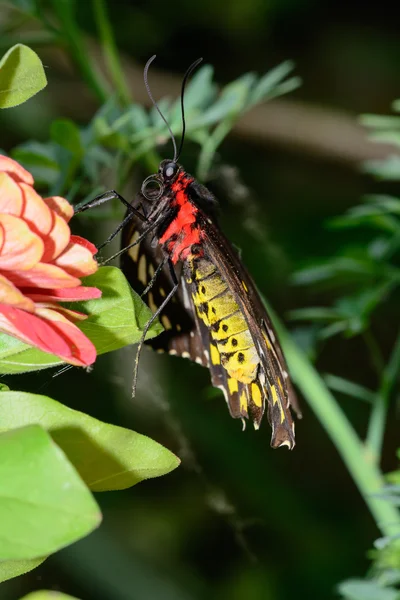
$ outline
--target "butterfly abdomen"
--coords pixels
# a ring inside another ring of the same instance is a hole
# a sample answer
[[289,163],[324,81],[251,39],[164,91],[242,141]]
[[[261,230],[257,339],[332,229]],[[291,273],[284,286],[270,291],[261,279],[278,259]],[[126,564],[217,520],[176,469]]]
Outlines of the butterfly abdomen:
[[232,293],[215,265],[204,257],[193,257],[188,258],[186,272],[187,282],[192,285],[192,297],[195,308],[199,317],[209,329],[213,343],[210,350],[210,360],[213,365],[221,364],[231,378],[248,385],[255,380],[260,360],[245,319]]

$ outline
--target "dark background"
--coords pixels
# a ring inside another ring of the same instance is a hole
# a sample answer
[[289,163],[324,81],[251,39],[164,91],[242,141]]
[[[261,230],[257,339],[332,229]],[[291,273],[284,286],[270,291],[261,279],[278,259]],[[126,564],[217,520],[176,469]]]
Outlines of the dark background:
[[[182,466],[168,476],[143,483],[130,490],[96,495],[105,516],[101,529],[82,541],[55,555],[35,571],[1,586],[0,598],[13,600],[37,588],[60,590],[85,600],[184,600],[205,598],[283,600],[291,598],[334,599],[336,584],[348,577],[364,575],[369,566],[367,552],[379,532],[335,449],[303,400],[304,419],[297,424],[297,446],[293,452],[269,449],[269,424],[265,423],[258,433],[230,419],[222,395],[211,391],[208,372],[183,360],[143,352],[136,400],[130,400],[133,347],[99,358],[91,375],[75,369],[52,380],[48,372],[12,379],[12,388],[41,392],[91,415],[147,434],[182,456]],[[289,275],[309,260],[330,255],[348,240],[349,233],[328,232],[323,223],[359,202],[364,193],[389,189],[358,172],[360,161],[380,153],[365,138],[354,120],[359,113],[389,113],[391,101],[399,95],[400,36],[389,2],[376,3],[299,0],[249,0],[245,2],[117,1],[107,3],[118,44],[135,73],[154,52],[157,56],[155,70],[179,77],[199,55],[215,67],[215,80],[222,85],[250,70],[261,74],[287,58],[293,59],[304,85],[288,98],[276,101],[272,130],[268,107],[247,117],[222,145],[217,155],[211,185],[221,198],[223,228],[232,241],[242,248],[244,260],[264,293],[282,318],[293,308],[333,302],[328,292],[320,295],[290,285]],[[51,48],[35,48],[47,63],[48,88],[27,105],[1,116],[2,147],[6,150],[29,138],[47,140],[50,121],[57,116],[67,116],[84,125],[97,107],[89,92],[82,92],[79,75],[57,58]],[[325,346],[317,362],[317,368],[373,386],[375,380],[360,340],[336,339]],[[368,415],[364,406],[348,398],[338,398],[360,434],[364,433]],[[394,303],[375,325],[385,354],[391,346],[392,334],[388,319],[397,312]],[[96,36],[90,1],[78,3],[79,24],[88,35]],[[244,201],[235,201],[235,181],[223,165],[235,166],[247,192]],[[395,424],[389,426],[385,471],[394,468]],[[197,147],[187,144],[181,160],[189,170],[196,164]],[[85,230],[86,237],[100,242],[115,225],[102,222],[99,231]],[[136,100],[145,97],[139,76],[131,83]],[[163,89],[152,89],[156,98]]]

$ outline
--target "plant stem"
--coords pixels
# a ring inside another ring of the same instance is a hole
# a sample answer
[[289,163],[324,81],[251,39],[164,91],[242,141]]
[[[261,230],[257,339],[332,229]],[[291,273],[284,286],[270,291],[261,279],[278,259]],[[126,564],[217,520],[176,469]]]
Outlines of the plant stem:
[[379,463],[381,454],[387,413],[389,406],[390,397],[400,370],[400,332],[399,332],[393,348],[391,356],[387,365],[383,372],[379,389],[371,412],[366,441],[366,445],[377,463]]
[[[382,474],[370,456],[332,394],[326,386],[322,379],[303,353],[290,338],[281,325],[274,320],[278,330],[293,379],[314,411],[336,447],[372,514],[378,527],[383,534],[388,536],[400,533],[400,512],[386,500],[376,497],[384,483]],[[393,376],[394,368],[391,373],[393,383]],[[398,350],[400,354],[400,341]]]
[[197,170],[198,178],[202,181],[206,180],[213,158],[218,147],[231,130],[235,121],[234,118],[230,117],[219,123],[211,135],[207,137],[207,138],[201,149]]
[[130,93],[125,81],[124,75],[121,67],[117,48],[112,29],[110,25],[107,13],[107,9],[104,0],[92,0],[93,11],[95,16],[104,54],[105,60],[114,85],[122,102],[126,105],[129,105],[131,101]]
[[366,330],[363,335],[367,347],[370,354],[371,362],[377,374],[379,379],[381,378],[384,370],[385,364],[381,351],[377,342],[375,338],[369,330]]
[[60,41],[58,36],[50,32],[42,31],[38,31],[36,32],[28,32],[23,34],[19,33],[14,35],[12,34],[8,35],[3,35],[0,40],[0,50],[6,49],[10,48],[16,44],[24,44],[30,46],[38,46],[53,45]]
[[95,94],[100,103],[104,103],[108,97],[108,93],[105,81],[97,70],[93,67],[88,58],[88,51],[83,41],[83,37],[75,21],[74,16],[72,11],[73,7],[71,0],[52,0],[52,6],[59,19],[62,28],[61,32],[69,47],[72,57],[80,69],[87,83]]

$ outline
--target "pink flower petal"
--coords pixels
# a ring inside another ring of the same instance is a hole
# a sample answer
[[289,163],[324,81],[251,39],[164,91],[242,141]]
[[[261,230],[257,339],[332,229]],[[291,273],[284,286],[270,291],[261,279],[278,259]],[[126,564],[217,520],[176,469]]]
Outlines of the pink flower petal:
[[32,187],[21,182],[20,186],[22,190],[24,203],[22,215],[25,221],[29,224],[31,229],[43,237],[47,236],[51,230],[53,225],[53,216],[51,211],[47,205]]
[[54,264],[62,268],[67,272],[77,277],[87,276],[97,271],[98,265],[92,256],[93,244],[87,243],[89,244],[89,248],[79,242],[73,242],[77,236],[71,236],[71,241],[64,252],[54,261]]
[[68,341],[69,346],[73,356],[67,362],[78,365],[91,365],[96,359],[96,349],[92,343],[79,329],[57,310],[53,310],[48,308],[38,308],[36,313],[49,322],[50,321],[55,330]]
[[44,288],[74,288],[80,285],[80,280],[64,271],[63,269],[53,265],[40,262],[29,270],[28,271],[16,270],[8,272],[7,276],[16,286],[23,288],[31,287]]
[[29,288],[22,288],[22,292],[31,299],[36,302],[59,301],[69,302],[76,301],[81,301],[100,298],[102,294],[100,289],[93,287],[79,286],[75,288],[61,289],[42,289],[39,291],[34,291]]
[[71,235],[71,240],[70,238],[71,243],[75,243],[82,246],[90,251],[92,255],[93,255],[97,254],[98,250],[96,246],[86,239],[76,235]]
[[0,172],[6,172],[12,175],[12,176],[15,181],[22,182],[32,185],[34,184],[34,180],[31,174],[26,170],[16,161],[6,156],[0,155]]
[[70,240],[70,229],[64,219],[54,212],[52,212],[53,222],[53,226],[51,230],[44,240],[45,247],[42,262],[49,262],[51,261],[62,253],[68,245]]
[[61,197],[57,196],[52,197],[44,198],[44,202],[46,203],[48,207],[61,217],[68,223],[74,214],[74,209],[72,205],[65,199]]
[[96,351],[93,345],[77,327],[62,316],[49,309],[42,309],[45,313],[41,316],[31,314],[20,309],[0,304],[0,330],[44,351],[58,356],[65,361],[78,366],[86,366],[92,364],[96,357]]
[[35,311],[35,304],[32,300],[27,297],[4,276],[0,275],[0,303],[9,305],[34,313]]
[[43,254],[44,248],[44,244],[41,238],[30,230],[28,226],[22,219],[8,214],[0,214],[0,227],[2,231],[2,245],[0,249],[0,270],[12,270],[17,269],[23,271],[27,271],[39,262]]
[[23,195],[20,186],[6,173],[0,171],[0,213],[4,213],[11,214],[15,216],[20,216],[23,208]]

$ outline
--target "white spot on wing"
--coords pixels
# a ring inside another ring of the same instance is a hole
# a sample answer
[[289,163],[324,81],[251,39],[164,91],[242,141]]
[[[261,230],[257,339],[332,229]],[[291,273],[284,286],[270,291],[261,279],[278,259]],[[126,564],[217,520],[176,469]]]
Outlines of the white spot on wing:
[[224,386],[223,385],[219,385],[218,387],[217,385],[218,389],[222,390],[225,398],[225,400],[228,404],[228,395],[226,390]]

